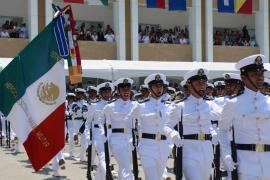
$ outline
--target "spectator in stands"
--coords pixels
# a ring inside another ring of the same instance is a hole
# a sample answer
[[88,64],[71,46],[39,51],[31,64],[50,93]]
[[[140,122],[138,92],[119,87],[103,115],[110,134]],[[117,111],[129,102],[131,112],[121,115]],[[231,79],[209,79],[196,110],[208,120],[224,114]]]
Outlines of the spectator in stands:
[[149,31],[146,35],[144,35],[142,39],[143,43],[150,43],[150,37],[151,35]]
[[98,41],[98,36],[96,31],[93,31],[92,36],[91,34],[92,40],[93,41]]
[[19,28],[19,37],[22,38],[27,38],[27,32],[26,25],[24,22]]
[[92,41],[93,41],[92,36],[90,30],[87,30],[85,36],[85,40]]
[[1,33],[1,37],[4,38],[9,38],[10,36],[8,30],[5,28],[3,28]]
[[180,33],[179,37],[178,35],[179,39],[178,37],[179,44],[184,45],[188,44],[188,42],[187,37],[186,39],[183,33]]
[[222,45],[223,38],[221,32],[220,31],[216,31],[216,33],[214,37],[214,45]]
[[115,37],[111,29],[108,29],[109,24],[107,27],[107,34],[105,34],[104,38],[105,38],[107,42],[114,42],[115,41]]

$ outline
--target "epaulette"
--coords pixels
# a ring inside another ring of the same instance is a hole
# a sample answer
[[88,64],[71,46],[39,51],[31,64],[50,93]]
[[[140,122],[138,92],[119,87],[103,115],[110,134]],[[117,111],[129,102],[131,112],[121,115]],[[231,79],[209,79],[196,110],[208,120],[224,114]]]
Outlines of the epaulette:
[[142,103],[148,102],[146,101],[150,101],[150,99],[148,98],[141,101],[137,101],[141,104]]
[[203,99],[207,101],[213,101],[215,99],[213,97],[209,96],[204,96]]
[[115,102],[117,99],[113,99],[109,101],[108,104]]
[[244,91],[240,91],[240,92],[229,97],[229,99],[232,99],[241,95],[245,92]]

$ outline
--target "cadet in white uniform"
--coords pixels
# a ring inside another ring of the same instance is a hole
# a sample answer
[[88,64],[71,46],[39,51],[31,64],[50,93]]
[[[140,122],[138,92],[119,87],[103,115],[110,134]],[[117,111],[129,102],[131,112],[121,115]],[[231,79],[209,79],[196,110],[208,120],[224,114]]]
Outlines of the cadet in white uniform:
[[164,87],[164,83],[166,80],[166,76],[162,74],[158,73],[150,75],[145,79],[144,83],[148,85],[150,93],[150,98],[139,104],[133,109],[130,115],[134,119],[138,119],[139,125],[139,129],[141,138],[139,144],[139,153],[146,180],[161,180],[166,164],[168,157],[171,152],[170,142],[163,133],[164,124],[167,118],[167,108],[161,100],[163,93]]
[[234,132],[235,146],[237,150],[238,176],[240,180],[270,180],[270,173],[269,169],[270,165],[270,100],[268,96],[265,96],[259,91],[263,84],[264,80],[264,67],[262,63],[266,56],[259,54],[244,58],[236,64],[236,68],[241,71],[241,78],[245,86],[244,94],[227,101],[223,109],[222,115],[222,119],[219,124],[220,135],[221,153],[224,164],[227,170],[231,171],[236,168],[235,163],[231,157],[230,141],[227,135],[232,124],[234,128]]
[[104,108],[108,103],[111,99],[112,93],[114,89],[114,86],[109,82],[104,82],[106,83],[99,84],[97,87],[98,92],[100,96],[100,100],[95,103],[92,103],[89,108],[87,125],[92,128],[93,138],[92,142],[95,150],[97,151],[99,163],[95,179],[98,180],[104,180],[106,175],[105,153],[104,148],[104,144],[106,140],[104,136],[104,116],[103,112]]
[[[221,108],[212,101],[208,101],[203,98],[205,94],[208,70],[201,68],[191,71],[187,72],[184,76],[190,95],[186,100],[175,105],[175,107],[171,109],[170,116],[170,121],[167,122],[164,131],[167,136],[170,137],[177,146],[181,146],[182,142],[178,132],[173,129],[173,128],[178,122],[182,120],[183,128],[183,172],[186,179],[191,180],[209,180],[211,174],[213,157],[213,149],[212,144],[216,145],[218,143],[218,139],[217,132],[213,129],[211,124],[211,120],[218,120],[220,117]],[[181,120],[181,114],[183,115]]]
[[214,101],[217,104],[221,107],[223,107],[225,103],[225,85],[224,81],[216,81],[214,84],[216,91],[216,95]]
[[[88,144],[86,137],[87,132],[85,131],[81,133],[79,131],[83,124],[87,119],[88,105],[85,99],[85,90],[81,88],[77,88],[76,87],[75,92],[77,96],[77,101],[72,104],[72,109],[73,113],[72,117],[73,125],[71,129],[71,135],[76,138],[73,139],[76,141],[78,137],[79,134],[80,136],[80,141],[81,145],[80,152],[80,161],[85,161],[85,155]],[[73,155],[74,149],[74,147],[72,147],[73,149],[71,150]]]
[[133,119],[129,118],[126,118],[131,111],[138,102],[130,101],[130,97],[131,87],[133,83],[133,80],[129,78],[119,78],[114,84],[115,87],[117,87],[117,92],[120,98],[105,106],[104,110],[105,120],[106,118],[106,123],[111,125],[112,131],[110,138],[109,136],[109,141],[112,152],[117,161],[119,166],[118,177],[119,180],[133,180],[134,176],[132,172],[132,152],[133,146],[132,141],[132,137]]

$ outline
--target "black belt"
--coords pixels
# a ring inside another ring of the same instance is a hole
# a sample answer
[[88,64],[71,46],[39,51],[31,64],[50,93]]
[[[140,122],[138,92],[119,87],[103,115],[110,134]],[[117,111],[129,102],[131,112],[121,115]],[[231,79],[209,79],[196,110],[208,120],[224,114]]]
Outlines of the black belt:
[[112,133],[127,133],[127,129],[123,128],[113,128],[112,131]]
[[159,140],[166,140],[167,139],[165,135],[158,134],[154,134],[142,133],[142,138],[150,139]]
[[94,128],[99,128],[99,125],[98,124],[94,124]]
[[218,125],[218,121],[217,120],[215,121],[211,121],[212,126],[214,124]]
[[74,118],[74,120],[84,120],[84,118],[82,117],[78,117]]
[[262,144],[235,144],[236,148],[239,150],[255,151],[258,152],[269,152],[270,150],[270,145]]
[[212,139],[211,134],[206,134],[200,133],[202,134],[195,134],[183,135],[184,139],[195,140],[211,140]]

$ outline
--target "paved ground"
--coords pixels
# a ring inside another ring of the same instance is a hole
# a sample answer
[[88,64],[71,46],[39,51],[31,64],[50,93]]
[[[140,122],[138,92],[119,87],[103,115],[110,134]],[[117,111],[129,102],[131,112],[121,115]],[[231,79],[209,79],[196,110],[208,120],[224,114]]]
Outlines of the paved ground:
[[[51,180],[64,179],[71,180],[86,179],[86,174],[87,162],[83,162],[72,160],[66,157],[66,170],[59,170],[61,177],[52,177],[51,163],[48,167],[42,169],[39,173],[35,173],[29,161],[25,152],[19,153],[13,153],[11,150],[4,147],[0,147],[0,180],[16,180],[20,179],[35,180]],[[168,162],[169,171],[172,171],[172,166],[173,162],[170,158]],[[143,177],[143,172],[140,165],[139,169],[140,173],[138,176]],[[175,179],[173,174],[169,172],[170,178]],[[113,159],[113,163],[117,169],[116,161]],[[76,147],[76,152],[80,151],[78,147]],[[94,170],[93,175],[96,174]],[[117,178],[117,174],[116,175]]]

